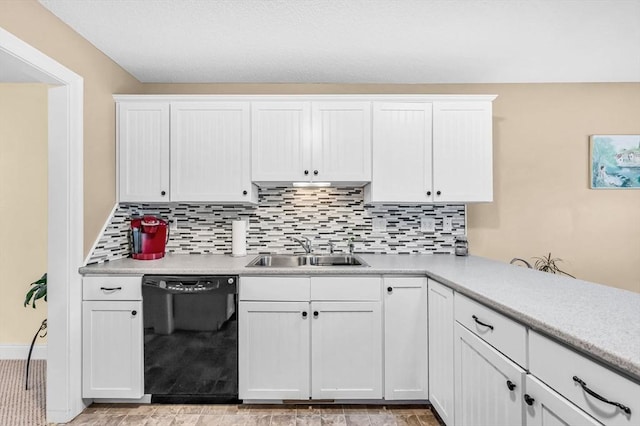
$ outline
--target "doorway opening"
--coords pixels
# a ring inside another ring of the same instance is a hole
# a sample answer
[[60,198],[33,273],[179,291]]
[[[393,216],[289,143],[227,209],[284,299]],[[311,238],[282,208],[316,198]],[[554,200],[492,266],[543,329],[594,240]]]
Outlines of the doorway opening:
[[46,401],[48,422],[62,423],[70,420],[82,411],[84,405],[81,395],[81,279],[78,270],[83,262],[83,78],[5,30],[0,27],[0,81],[17,80],[48,84],[48,232],[47,255],[48,292],[47,393]]

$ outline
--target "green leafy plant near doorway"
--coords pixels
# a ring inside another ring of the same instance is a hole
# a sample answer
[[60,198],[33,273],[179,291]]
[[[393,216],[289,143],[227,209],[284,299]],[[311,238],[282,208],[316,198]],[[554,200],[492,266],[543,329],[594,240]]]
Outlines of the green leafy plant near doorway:
[[44,298],[44,301],[47,301],[47,272],[41,278],[35,281],[30,284],[31,288],[29,290],[26,295],[25,300],[23,305],[26,306],[31,304],[34,309],[36,308],[36,301],[39,299]]
[[[46,302],[47,300],[47,272],[41,278],[31,283],[30,288],[26,294],[23,306],[25,307],[30,305],[35,309],[37,300],[42,299]],[[42,322],[39,328],[35,334],[32,340],[29,351],[26,365],[25,382],[25,390],[28,390],[28,385],[29,369],[33,348],[38,337],[44,338],[47,334],[47,319],[45,318]]]

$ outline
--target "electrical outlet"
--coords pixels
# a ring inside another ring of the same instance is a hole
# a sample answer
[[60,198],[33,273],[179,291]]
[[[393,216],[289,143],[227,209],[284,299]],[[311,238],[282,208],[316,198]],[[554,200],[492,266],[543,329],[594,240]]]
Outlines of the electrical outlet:
[[387,220],[383,218],[373,218],[372,223],[372,232],[377,233],[379,233],[386,232]]
[[435,228],[436,224],[435,218],[431,217],[422,217],[420,222],[421,228],[421,232],[426,233],[431,233],[435,232]]
[[446,217],[444,218],[443,219],[443,231],[446,232],[451,232],[452,230],[452,220],[454,220],[450,217]]

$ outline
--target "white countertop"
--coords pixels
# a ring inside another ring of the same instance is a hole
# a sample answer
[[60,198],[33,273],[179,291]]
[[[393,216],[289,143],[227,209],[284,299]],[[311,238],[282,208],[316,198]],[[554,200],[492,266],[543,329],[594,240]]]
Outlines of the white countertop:
[[164,259],[149,261],[125,259],[80,268],[80,273],[88,275],[113,274],[198,274],[261,275],[402,274],[426,275],[534,329],[552,337],[602,362],[640,382],[640,294],[571,278],[532,270],[474,256],[458,257],[451,255],[377,255],[357,254],[370,265],[366,267],[344,267],[254,268],[245,266],[256,256],[236,257],[221,255],[168,255]]

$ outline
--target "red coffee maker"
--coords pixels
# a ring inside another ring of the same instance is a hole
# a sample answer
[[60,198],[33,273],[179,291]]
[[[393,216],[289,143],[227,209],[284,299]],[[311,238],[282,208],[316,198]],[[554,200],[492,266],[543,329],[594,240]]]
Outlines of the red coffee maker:
[[155,216],[148,215],[141,218],[132,218],[131,223],[131,258],[141,260],[152,260],[164,257],[166,246],[169,236],[169,228],[167,222]]

